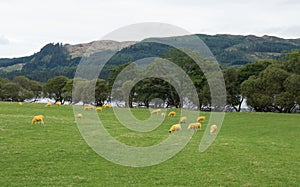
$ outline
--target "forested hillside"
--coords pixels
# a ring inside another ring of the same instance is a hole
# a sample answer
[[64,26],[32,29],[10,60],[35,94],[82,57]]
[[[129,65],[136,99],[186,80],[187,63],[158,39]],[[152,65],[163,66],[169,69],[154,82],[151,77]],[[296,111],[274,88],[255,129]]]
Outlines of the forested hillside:
[[[38,52],[30,56],[10,59],[6,58],[0,59],[0,77],[12,79],[16,76],[21,75],[40,82],[45,82],[50,78],[61,75],[71,78],[73,77],[77,66],[83,56],[87,55],[95,59],[102,55],[107,53],[116,52],[106,65],[104,71],[101,73],[100,78],[107,79],[109,75],[109,70],[120,65],[128,62],[132,62],[145,57],[164,56],[164,53],[170,49],[170,46],[161,44],[148,42],[146,40],[138,42],[95,41],[87,44],[67,45],[50,43],[45,46]],[[241,66],[260,59],[272,59],[279,60],[290,51],[300,49],[300,39],[285,39],[269,36],[258,37],[251,35],[246,36],[236,35],[208,35],[200,34],[198,35],[210,49],[223,68],[235,66]],[[180,41],[184,42],[185,38],[183,35],[178,37],[172,37],[167,39]]]

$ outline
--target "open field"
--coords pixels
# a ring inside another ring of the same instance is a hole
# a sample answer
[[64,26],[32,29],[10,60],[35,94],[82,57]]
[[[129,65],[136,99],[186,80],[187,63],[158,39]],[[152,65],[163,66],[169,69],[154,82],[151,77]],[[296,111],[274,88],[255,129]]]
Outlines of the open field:
[[[6,103],[0,102],[0,182],[1,186],[141,186],[296,186],[300,185],[300,114],[250,113],[227,113],[221,130],[212,146],[205,153],[198,153],[198,147],[207,123],[204,121],[202,130],[195,133],[188,145],[178,154],[169,160],[158,165],[138,168],[121,166],[110,162],[99,156],[87,145],[81,136],[76,124],[71,106],[54,106],[47,108],[42,104],[24,103],[22,107],[15,103]],[[169,136],[168,130],[171,125],[176,123],[179,117],[173,118],[167,117],[163,124],[152,132],[146,133],[135,133],[120,125],[114,117],[112,109],[105,109],[99,113],[101,119],[111,124],[105,128],[118,140],[136,146],[147,146],[155,144]],[[45,115],[45,125],[35,125],[31,124],[32,117],[39,114]],[[140,119],[145,119],[150,115],[149,111],[144,109],[133,109],[133,113]],[[202,113],[208,117],[210,113]]]

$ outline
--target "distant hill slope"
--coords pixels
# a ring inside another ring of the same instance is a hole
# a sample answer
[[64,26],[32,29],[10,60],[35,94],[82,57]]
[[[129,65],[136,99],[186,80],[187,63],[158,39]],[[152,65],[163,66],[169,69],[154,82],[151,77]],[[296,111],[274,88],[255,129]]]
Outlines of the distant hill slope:
[[246,36],[232,35],[217,35],[213,36],[205,35],[198,35],[206,44],[214,54],[219,62],[223,65],[221,66],[243,65],[256,60],[268,58],[277,59],[287,52],[292,50],[296,50],[300,49],[300,39],[284,39],[276,37],[271,36],[267,36],[259,37],[251,35]]
[[[96,59],[101,55],[110,52],[117,52],[109,61],[106,66],[106,71],[100,75],[106,79],[108,76],[108,70],[113,67],[132,61],[147,57],[160,56],[170,47],[165,45],[154,43],[145,42],[147,39],[139,43],[134,41],[124,42],[111,41],[107,40],[101,41],[97,41],[84,44],[69,45],[55,44],[48,44],[42,48],[39,52],[27,57],[15,58],[10,59],[4,58],[0,59],[0,77],[12,78],[17,75],[25,75],[31,79],[43,82],[54,76],[62,75],[73,78],[77,66],[83,56],[90,56]],[[236,35],[209,35],[199,34],[198,37],[203,40],[210,49],[222,67],[235,66],[243,65],[259,59],[271,58],[274,59],[280,59],[283,55],[292,50],[300,50],[300,39],[286,39],[270,36],[259,37],[251,35],[246,36]],[[166,39],[173,39],[180,42],[185,40],[186,36],[179,36],[177,37],[171,37]]]

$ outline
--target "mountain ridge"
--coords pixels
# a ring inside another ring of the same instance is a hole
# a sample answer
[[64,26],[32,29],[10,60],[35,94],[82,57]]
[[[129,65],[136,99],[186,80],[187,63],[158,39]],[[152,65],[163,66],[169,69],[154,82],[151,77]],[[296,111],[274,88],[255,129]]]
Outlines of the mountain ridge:
[[[51,43],[47,44],[38,52],[26,57],[12,58],[0,58],[0,77],[12,78],[17,75],[23,75],[29,78],[43,82],[54,76],[63,75],[71,78],[74,74],[76,67],[83,56],[91,56],[95,58],[102,54],[115,52],[115,54],[108,63],[108,70],[113,67],[132,61],[143,58],[153,56],[160,56],[169,47],[157,43],[145,42],[147,39],[141,41],[129,41],[121,42],[110,40],[99,40],[86,43],[70,45],[71,44]],[[278,60],[288,52],[294,50],[300,50],[300,39],[286,39],[274,36],[265,35],[260,37],[253,35],[240,35],[220,34],[214,35],[196,34],[209,48],[216,58],[222,67],[239,66],[258,60],[268,58]],[[176,36],[175,39],[184,42],[186,36]],[[107,79],[108,73],[102,77]]]

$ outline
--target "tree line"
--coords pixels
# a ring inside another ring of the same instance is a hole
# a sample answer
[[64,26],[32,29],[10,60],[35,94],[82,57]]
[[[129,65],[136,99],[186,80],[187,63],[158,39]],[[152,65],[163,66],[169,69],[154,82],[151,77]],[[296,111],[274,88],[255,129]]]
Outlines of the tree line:
[[[94,80],[72,79],[62,76],[57,76],[48,80],[44,83],[40,83],[23,76],[16,76],[11,80],[4,78],[0,78],[0,101],[23,101],[27,99],[35,100],[41,97],[47,97],[63,103],[67,101],[74,103],[81,101],[85,103],[92,103],[100,106],[112,99],[122,101],[126,100],[125,107],[134,107],[134,103],[146,107],[150,107],[151,102],[158,98],[160,102],[155,102],[156,107],[183,107],[183,99],[174,86],[169,81],[155,77],[151,77],[151,72],[160,70],[163,75],[173,70],[161,67],[155,70],[155,63],[163,63],[156,59],[153,64],[146,69],[140,68],[141,69],[133,68],[126,74],[127,81],[121,82],[113,94],[111,89],[118,84],[117,76],[126,68],[137,66],[137,64],[130,62],[110,69],[108,80],[98,79]],[[300,104],[300,51],[292,51],[280,60],[274,60],[268,59],[256,61],[240,67],[230,67],[222,70],[225,82],[227,95],[227,107],[237,112],[241,111],[241,105],[246,98],[247,105],[255,111],[266,112],[280,112],[289,113],[295,111]],[[204,110],[211,107],[211,98],[210,89],[205,75],[194,61],[184,53],[176,49],[171,49],[162,55],[163,59],[173,62],[186,72],[186,73],[192,81],[196,89],[198,97],[197,109]],[[74,80],[79,85],[81,90],[77,94],[72,93]],[[134,82],[135,78],[142,74],[148,74],[148,77]],[[184,87],[184,83],[172,76],[169,78],[177,80],[179,87]],[[91,95],[87,90],[94,89],[96,95]],[[190,88],[181,90],[187,94]],[[124,98],[125,93],[128,93],[128,98]],[[203,62],[208,60],[200,57]]]

